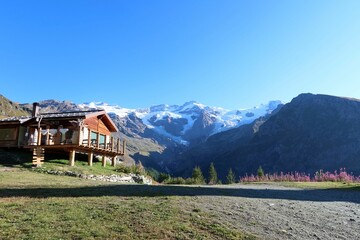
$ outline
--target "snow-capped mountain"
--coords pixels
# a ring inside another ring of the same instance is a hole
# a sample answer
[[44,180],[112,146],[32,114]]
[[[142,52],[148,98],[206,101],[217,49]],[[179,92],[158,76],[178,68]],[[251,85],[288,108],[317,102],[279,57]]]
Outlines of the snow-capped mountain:
[[[279,101],[274,101],[251,108],[245,109],[230,110],[218,107],[212,107],[192,101],[186,103],[182,105],[169,105],[163,104],[141,109],[131,109],[99,102],[93,102],[81,104],[76,104],[66,101],[46,100],[39,102],[41,112],[75,111],[79,110],[102,109],[107,111],[119,130],[117,135],[127,141],[127,155],[124,161],[129,163],[141,161],[144,165],[161,171],[170,172],[170,167],[175,164],[175,160],[180,153],[188,149],[206,141],[209,137],[216,134],[252,122],[256,119],[272,112],[282,103]],[[22,106],[31,111],[32,104],[22,104]]]
[[120,119],[125,119],[130,117],[139,119],[147,128],[151,129],[160,135],[170,139],[179,144],[188,145],[192,143],[196,143],[205,139],[214,134],[247,124],[262,116],[269,114],[279,106],[283,102],[279,101],[271,101],[266,104],[262,104],[253,108],[245,109],[230,110],[219,107],[212,107],[204,105],[195,101],[191,101],[181,105],[170,105],[162,104],[143,109],[130,109],[101,102],[91,102],[78,105],[80,109],[104,109],[111,115]]

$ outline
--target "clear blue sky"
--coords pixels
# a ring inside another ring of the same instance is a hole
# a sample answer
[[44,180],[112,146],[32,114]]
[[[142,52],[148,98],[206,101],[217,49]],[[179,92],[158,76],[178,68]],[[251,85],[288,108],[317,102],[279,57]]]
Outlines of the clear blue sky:
[[78,103],[93,101],[102,101],[130,108],[145,107],[159,103],[181,104],[189,100],[195,100],[208,105],[229,108],[249,107],[275,99],[288,101],[302,92],[321,93],[360,98],[360,1],[336,0],[300,0],[296,1],[258,0],[219,0],[215,1],[185,0],[142,1],[100,0],[96,1],[86,0],[36,1],[0,0],[0,94],[19,102],[31,102],[47,99],[68,100]]

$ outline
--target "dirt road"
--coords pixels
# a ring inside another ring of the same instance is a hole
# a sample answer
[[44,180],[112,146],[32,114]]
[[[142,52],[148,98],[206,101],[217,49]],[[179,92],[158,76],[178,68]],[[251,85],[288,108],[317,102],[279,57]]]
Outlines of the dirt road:
[[[207,196],[203,195],[195,196],[191,202],[195,207],[218,217],[220,221],[231,225],[236,228],[252,233],[263,239],[355,239],[360,239],[360,192],[356,191],[324,190],[308,190],[271,185],[252,185],[233,185],[228,187],[220,186],[218,196],[211,195]],[[225,196],[221,196],[221,191],[226,191]]]

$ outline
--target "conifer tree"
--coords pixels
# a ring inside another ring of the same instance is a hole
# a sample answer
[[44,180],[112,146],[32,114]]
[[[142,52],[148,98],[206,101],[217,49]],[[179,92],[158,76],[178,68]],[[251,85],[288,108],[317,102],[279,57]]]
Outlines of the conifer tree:
[[231,168],[230,168],[228,173],[227,178],[226,176],[227,182],[225,183],[230,184],[235,183],[236,179],[235,181],[235,175]]
[[193,180],[194,178],[194,183],[197,184],[203,184],[205,183],[205,179],[203,175],[200,167],[198,166],[197,166],[193,169],[192,176]]
[[264,176],[264,172],[261,166],[260,165],[257,171],[257,173],[258,177],[262,178]]
[[210,164],[209,171],[209,175],[208,184],[216,184],[218,181],[217,173],[214,165],[213,162]]

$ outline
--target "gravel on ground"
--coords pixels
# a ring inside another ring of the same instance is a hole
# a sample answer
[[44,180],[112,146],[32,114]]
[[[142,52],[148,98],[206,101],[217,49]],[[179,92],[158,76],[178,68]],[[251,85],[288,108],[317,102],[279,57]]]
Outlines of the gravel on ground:
[[220,192],[226,190],[230,190],[227,194],[209,195],[202,195],[193,197],[192,201],[185,201],[184,204],[188,203],[193,204],[192,208],[197,208],[216,216],[219,220],[233,227],[256,235],[261,239],[360,239],[360,192],[356,191],[332,190],[310,190],[295,188],[291,188],[270,184],[249,184],[245,185],[239,184],[240,185],[218,186]]

